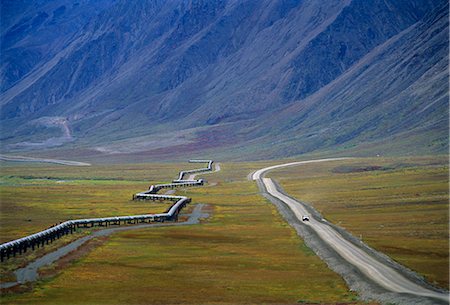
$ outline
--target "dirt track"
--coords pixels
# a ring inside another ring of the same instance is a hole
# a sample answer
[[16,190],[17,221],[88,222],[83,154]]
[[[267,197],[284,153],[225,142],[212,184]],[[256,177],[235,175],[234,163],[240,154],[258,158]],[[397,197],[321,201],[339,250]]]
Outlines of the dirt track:
[[[38,269],[54,262],[66,255],[75,250],[88,241],[96,237],[109,235],[114,232],[139,229],[144,228],[151,228],[165,226],[175,226],[190,225],[199,223],[199,219],[208,217],[208,214],[200,212],[205,204],[197,204],[187,220],[183,222],[168,223],[162,224],[160,223],[146,224],[124,227],[118,227],[95,231],[91,235],[83,237],[39,258],[33,262],[29,263],[26,267],[18,269],[14,273],[17,281],[13,282],[0,283],[0,288],[5,289],[10,288],[23,283],[35,281],[38,279]],[[220,165],[216,164],[214,172],[220,171]],[[176,190],[167,190],[166,194],[173,194]],[[195,174],[191,175],[193,180],[198,173]],[[72,161],[64,161],[67,162],[74,162]]]
[[30,162],[47,163],[51,163],[64,165],[73,166],[89,166],[92,164],[88,163],[75,161],[60,160],[54,159],[48,159],[36,158],[20,156],[12,156],[0,155],[0,160],[6,161],[19,162]]
[[157,224],[147,224],[124,227],[118,227],[96,231],[89,235],[76,240],[52,252],[45,255],[30,263],[26,267],[18,269],[14,272],[16,276],[16,281],[14,282],[1,283],[0,288],[10,288],[17,285],[35,281],[39,278],[38,269],[44,266],[49,265],[54,262],[73,251],[88,241],[96,237],[109,235],[116,232],[141,229],[146,228],[153,228],[165,226],[183,226],[187,225],[198,224],[201,218],[206,218],[210,215],[202,212],[202,208],[206,205],[202,204],[197,204],[191,214],[187,215],[180,214],[180,216],[190,216],[185,222],[180,222]]

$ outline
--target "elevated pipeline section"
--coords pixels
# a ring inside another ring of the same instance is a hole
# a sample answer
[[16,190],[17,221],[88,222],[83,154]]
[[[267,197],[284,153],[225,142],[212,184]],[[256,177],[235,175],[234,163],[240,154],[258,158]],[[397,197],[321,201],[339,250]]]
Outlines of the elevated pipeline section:
[[138,193],[133,196],[133,200],[169,200],[174,201],[181,200],[182,196],[156,195],[159,191],[159,190],[169,188],[171,189],[179,187],[202,186],[205,180],[201,179],[194,180],[184,179],[186,175],[194,174],[202,172],[211,171],[213,162],[212,160],[189,160],[189,163],[206,163],[208,164],[206,168],[195,169],[191,170],[184,171],[180,171],[178,179],[172,181],[172,183],[164,184],[151,185],[147,191]]
[[70,220],[69,220],[47,229],[31,235],[5,243],[0,245],[0,258],[2,262],[7,258],[24,253],[29,249],[33,250],[37,247],[43,246],[63,236],[73,232],[78,228],[106,227],[112,225],[130,224],[172,221],[176,221],[179,213],[187,204],[191,202],[191,198],[183,196],[159,195],[155,194],[160,190],[166,188],[184,187],[191,186],[200,186],[204,184],[204,179],[192,180],[183,180],[185,175],[190,174],[204,172],[212,170],[212,160],[190,160],[189,163],[208,163],[207,167],[203,168],[185,171],[181,171],[178,179],[169,184],[151,185],[148,191],[133,195],[133,199],[160,200],[166,200],[175,202],[165,213],[124,216]]

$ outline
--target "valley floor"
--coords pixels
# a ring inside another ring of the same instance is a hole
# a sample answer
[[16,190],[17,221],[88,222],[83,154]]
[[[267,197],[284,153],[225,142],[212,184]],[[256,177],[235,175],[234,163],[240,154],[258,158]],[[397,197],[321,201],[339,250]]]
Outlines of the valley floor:
[[[197,226],[140,229],[114,234],[107,238],[94,241],[94,245],[73,260],[68,260],[62,269],[56,265],[45,268],[42,281],[2,293],[1,301],[10,304],[156,304],[178,303],[205,304],[267,303],[288,304],[301,302],[367,304],[358,300],[355,294],[349,291],[344,281],[313,253],[281,217],[275,207],[260,195],[255,183],[246,179],[251,171],[279,162],[273,162],[223,163],[221,172],[204,176],[209,183],[206,187],[176,190],[178,194],[192,197],[194,203],[206,203],[210,217]],[[288,193],[313,204],[330,220],[346,228],[356,235],[362,234],[363,240],[441,285],[445,285],[445,277],[440,270],[448,270],[448,248],[444,251],[445,242],[449,238],[441,219],[448,216],[448,203],[441,203],[448,180],[444,159],[432,159],[361,160],[344,164],[335,164],[330,168],[290,168],[270,174],[279,180]],[[187,168],[185,164],[152,164],[79,167],[66,167],[58,165],[2,163],[1,202],[2,242],[35,232],[56,222],[71,218],[119,215],[162,210],[166,205],[130,201],[131,195],[147,188],[149,184],[164,182],[176,176],[178,170]],[[349,203],[365,196],[376,206],[375,202],[384,202],[383,196],[389,195],[391,199],[388,209],[381,206],[368,212],[362,206],[359,214]],[[11,270],[42,254],[35,251],[1,265],[2,281],[7,280]],[[362,184],[356,189],[357,197],[344,189],[359,178],[380,191],[367,194]],[[415,204],[402,204],[409,201],[404,190],[411,181],[415,181]],[[395,175],[391,180],[382,175],[383,187],[376,184],[373,176],[378,174]],[[374,165],[392,169],[364,171],[357,169]],[[420,243],[434,248],[429,258],[420,246]],[[380,223],[374,221],[373,210],[382,214],[375,216],[387,230],[379,230]],[[398,219],[398,212],[406,206],[405,217]],[[322,196],[311,200],[314,193],[313,185]],[[389,251],[388,243],[403,251]],[[61,240],[52,244],[50,248],[66,242]],[[422,207],[418,198],[429,199],[422,201],[427,208]],[[346,209],[351,209],[352,213],[344,218]],[[336,192],[344,198],[335,201]],[[407,259],[402,259],[400,253],[407,253]],[[405,200],[393,200],[399,196]],[[324,181],[328,177],[334,182]],[[392,188],[386,186],[395,182]],[[320,207],[334,207],[328,210]]]

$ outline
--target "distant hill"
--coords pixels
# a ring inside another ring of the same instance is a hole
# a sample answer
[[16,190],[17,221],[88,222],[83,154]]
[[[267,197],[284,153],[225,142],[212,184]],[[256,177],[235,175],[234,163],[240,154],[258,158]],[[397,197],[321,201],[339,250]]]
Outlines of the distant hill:
[[448,2],[439,0],[307,1],[282,0],[134,1],[55,0],[51,1],[1,1],[1,88],[0,86],[1,152],[53,156],[69,155],[77,158],[146,160],[156,157],[171,159],[196,154],[236,159],[254,159],[288,157],[306,153],[397,154],[415,154],[446,153],[448,149]]

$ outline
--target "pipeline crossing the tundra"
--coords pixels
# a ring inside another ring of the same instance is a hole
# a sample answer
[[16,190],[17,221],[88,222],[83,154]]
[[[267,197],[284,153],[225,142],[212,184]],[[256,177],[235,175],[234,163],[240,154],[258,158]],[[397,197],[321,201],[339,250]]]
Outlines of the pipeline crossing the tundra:
[[151,185],[148,191],[143,192],[133,195],[133,200],[167,200],[176,202],[164,213],[124,216],[70,220],[66,221],[42,231],[28,236],[5,243],[0,245],[0,257],[1,261],[12,256],[26,252],[30,247],[33,251],[37,247],[43,246],[63,236],[73,232],[78,228],[90,228],[96,226],[106,227],[110,225],[132,224],[151,222],[176,221],[179,213],[187,204],[191,202],[191,198],[183,196],[159,195],[156,194],[160,189],[193,186],[200,186],[204,184],[204,179],[190,180],[183,180],[185,175],[190,174],[204,172],[212,170],[212,160],[189,160],[190,163],[207,163],[207,167],[193,170],[181,171],[177,179],[168,184]]

